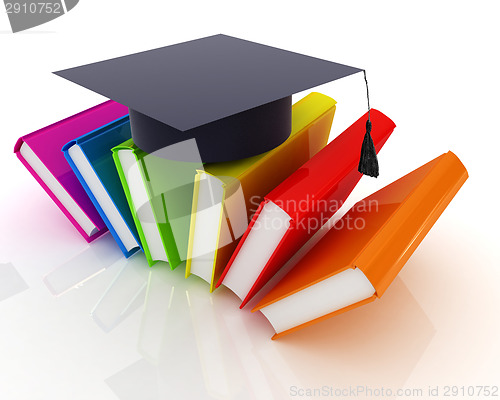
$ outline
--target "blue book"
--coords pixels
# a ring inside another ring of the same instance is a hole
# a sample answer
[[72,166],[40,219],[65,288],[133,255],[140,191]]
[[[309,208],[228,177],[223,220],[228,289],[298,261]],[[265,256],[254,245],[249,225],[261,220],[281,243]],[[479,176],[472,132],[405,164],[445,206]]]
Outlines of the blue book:
[[141,248],[138,233],[117,171],[113,159],[111,149],[116,146],[131,138],[131,132],[129,119],[127,115],[78,138],[66,144],[62,150],[68,162],[79,180],[125,256],[129,257]]

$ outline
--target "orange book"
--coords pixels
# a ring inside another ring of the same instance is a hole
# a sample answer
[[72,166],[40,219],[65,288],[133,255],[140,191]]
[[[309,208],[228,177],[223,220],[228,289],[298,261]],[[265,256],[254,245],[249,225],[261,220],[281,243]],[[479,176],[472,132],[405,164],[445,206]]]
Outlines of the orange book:
[[447,152],[354,205],[281,281],[267,293],[252,311],[260,310],[272,324],[276,332],[274,339],[375,300],[383,294],[468,177],[467,171],[455,154]]

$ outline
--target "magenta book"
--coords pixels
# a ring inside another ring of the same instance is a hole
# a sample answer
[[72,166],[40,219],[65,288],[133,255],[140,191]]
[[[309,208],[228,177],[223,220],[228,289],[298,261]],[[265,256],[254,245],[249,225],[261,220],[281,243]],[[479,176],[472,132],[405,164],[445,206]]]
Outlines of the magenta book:
[[17,141],[14,150],[20,160],[84,238],[89,243],[107,231],[106,226],[65,158],[61,149],[66,143],[128,114],[128,108],[113,101],[108,101],[22,137]]

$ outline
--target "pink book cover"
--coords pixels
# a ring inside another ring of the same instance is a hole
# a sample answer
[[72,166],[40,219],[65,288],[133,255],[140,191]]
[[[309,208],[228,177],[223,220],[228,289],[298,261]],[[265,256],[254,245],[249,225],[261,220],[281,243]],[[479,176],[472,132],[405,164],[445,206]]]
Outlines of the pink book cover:
[[[61,149],[66,143],[128,114],[128,108],[113,101],[107,101],[46,127],[24,136],[17,140],[14,150],[17,156],[38,182],[80,233],[86,241],[90,242],[107,232],[107,228],[70,166],[67,162]],[[22,155],[20,151],[22,144],[26,143],[54,177],[62,186],[83,212],[93,223],[97,227],[90,237]]]

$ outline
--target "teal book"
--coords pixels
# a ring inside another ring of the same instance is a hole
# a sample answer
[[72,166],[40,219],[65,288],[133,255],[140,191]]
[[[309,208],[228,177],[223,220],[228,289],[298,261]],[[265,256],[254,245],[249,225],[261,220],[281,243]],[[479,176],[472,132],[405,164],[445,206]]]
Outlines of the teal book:
[[125,116],[67,143],[62,149],[65,157],[97,210],[125,256],[129,257],[140,249],[139,236],[114,164],[111,148],[131,137],[129,117]]

